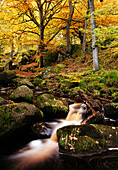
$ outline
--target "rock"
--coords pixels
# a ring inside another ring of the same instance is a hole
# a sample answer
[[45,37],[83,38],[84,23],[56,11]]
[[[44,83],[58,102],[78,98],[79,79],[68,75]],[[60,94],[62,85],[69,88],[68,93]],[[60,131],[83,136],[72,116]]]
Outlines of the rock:
[[49,119],[56,118],[62,118],[66,117],[68,110],[68,106],[63,103],[62,100],[60,100],[52,95],[50,94],[44,93],[46,94],[43,94],[37,97],[35,101],[36,106],[40,108],[43,112],[44,113],[44,117]]
[[26,86],[27,85],[23,85],[19,87],[14,90],[10,96],[10,98],[16,101],[23,101],[32,102],[33,100],[33,91]]
[[7,71],[0,72],[0,84],[5,85],[7,85],[13,82],[13,79],[16,78],[16,73],[15,72],[10,70],[5,70]]
[[114,120],[118,119],[118,103],[111,103],[107,104],[104,106],[105,114],[104,113],[105,117],[107,117],[112,119],[116,119]]
[[25,85],[28,87],[33,89],[34,87],[34,86],[30,81],[26,79],[23,79],[18,82],[18,86]]
[[41,123],[37,123],[33,124],[31,128],[32,132],[32,136],[35,136],[37,138],[49,138],[51,136],[52,130],[52,129],[48,127],[46,123],[42,122]]
[[92,124],[90,125],[84,125],[74,126],[76,125],[71,126],[67,126],[57,130],[57,135],[59,144],[59,148],[60,152],[73,155],[84,155],[96,153],[100,152],[105,149],[107,148],[114,147],[118,147],[118,127],[107,126],[103,125]]
[[[93,126],[89,125],[83,125],[79,126],[69,126],[62,128],[57,131],[57,133],[59,144],[59,148],[60,152],[66,153],[69,154],[73,154],[77,155],[84,154],[88,154],[97,152],[101,151],[101,145],[104,145],[105,141],[104,137],[100,131],[95,129]],[[99,142],[101,142],[100,145],[99,145]]]
[[[89,124],[103,124],[104,122],[104,115],[98,111],[94,114],[96,115],[94,115],[89,119],[88,119],[86,123]],[[89,116],[89,111],[88,114]]]
[[39,120],[39,121],[42,120],[43,116],[43,115],[42,111],[41,111],[33,105],[32,104],[24,103],[17,103],[10,105],[6,105],[0,106],[0,139],[4,139],[5,138],[10,137],[10,135],[14,136],[16,139],[18,135],[20,136],[20,134],[17,134],[19,132],[19,128],[22,135],[24,132],[24,127],[32,125],[34,121]]
[[49,76],[49,75],[52,71],[53,70],[52,67],[48,66],[44,72],[42,72],[42,77],[45,78]]

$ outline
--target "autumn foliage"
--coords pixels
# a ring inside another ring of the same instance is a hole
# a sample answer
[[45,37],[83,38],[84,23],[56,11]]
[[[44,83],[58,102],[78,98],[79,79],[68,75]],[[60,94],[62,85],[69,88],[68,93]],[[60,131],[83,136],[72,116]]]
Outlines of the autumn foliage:
[[[68,20],[70,10],[69,5],[69,0],[48,0],[50,1],[44,0],[18,0],[20,1],[14,0],[5,0],[0,2],[0,25],[1,23],[0,30],[0,51],[3,52],[14,50],[17,51],[21,51],[25,49],[34,48],[36,49],[42,44],[51,48],[55,45],[55,46],[62,45],[66,45],[66,28]],[[99,45],[102,46],[106,45],[108,41],[105,40],[111,39],[116,41],[118,30],[118,17],[117,19],[118,11],[118,2],[115,0],[104,0],[102,1],[98,0],[94,0],[95,8],[96,29],[95,32],[97,36]],[[72,44],[77,44],[81,43],[82,45],[83,37],[84,33],[86,33],[86,40],[89,44],[92,38],[90,28],[90,17],[89,9],[87,0],[72,0],[72,7],[74,8],[72,17],[70,25],[70,38]],[[85,31],[85,21],[87,18],[87,28]]]

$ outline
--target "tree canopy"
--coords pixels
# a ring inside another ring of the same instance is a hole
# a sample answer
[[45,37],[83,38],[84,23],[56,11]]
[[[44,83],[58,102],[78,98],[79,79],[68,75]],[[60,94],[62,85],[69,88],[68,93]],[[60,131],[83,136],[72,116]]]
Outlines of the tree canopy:
[[[19,51],[23,48],[27,48],[33,47],[37,48],[38,44],[40,47],[40,44],[48,46],[52,44],[54,46],[62,45],[66,45],[67,27],[70,11],[70,1],[68,0],[26,0],[2,0],[0,3],[0,45],[1,51],[6,49]],[[97,44],[100,46],[104,46],[109,45],[109,41],[112,40],[112,43],[116,43],[118,36],[118,18],[117,20],[118,14],[118,0],[94,0],[94,4],[95,8],[94,14],[96,22],[95,34],[97,37]],[[83,44],[83,36],[86,32],[86,41],[90,44],[92,37],[90,21],[90,16],[88,4],[88,0],[71,0],[71,8],[73,8],[73,12],[71,16],[71,21],[69,24],[69,34],[71,43]],[[87,27],[85,30],[85,21],[87,18]]]

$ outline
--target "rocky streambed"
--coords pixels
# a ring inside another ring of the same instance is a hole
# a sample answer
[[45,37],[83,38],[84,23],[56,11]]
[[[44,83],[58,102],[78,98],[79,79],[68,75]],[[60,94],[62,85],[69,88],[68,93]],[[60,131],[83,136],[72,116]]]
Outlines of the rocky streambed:
[[[52,130],[51,125],[41,122],[49,122],[55,119],[66,118],[68,111],[68,105],[75,102],[82,103],[86,103],[88,108],[86,118],[85,125],[77,126],[70,126],[59,129],[57,132],[60,154],[60,159],[62,160],[48,162],[48,166],[44,169],[51,167],[52,170],[58,165],[60,169],[75,169],[75,170],[79,168],[84,169],[103,169],[115,169],[118,164],[118,150],[117,152],[118,144],[118,106],[117,102],[110,102],[110,100],[94,98],[83,93],[77,95],[73,97],[67,96],[56,96],[48,92],[50,91],[45,91],[34,86],[31,82],[26,79],[22,78],[23,79],[16,77],[12,72],[11,77],[7,76],[9,81],[13,83],[14,85],[5,86],[1,85],[0,90],[0,146],[1,166],[2,170],[7,169],[6,164],[2,158],[5,157],[21,148],[25,145],[32,140],[40,138],[46,138],[50,137]],[[3,79],[6,84],[7,79]],[[107,150],[110,148],[116,148],[111,150]]]

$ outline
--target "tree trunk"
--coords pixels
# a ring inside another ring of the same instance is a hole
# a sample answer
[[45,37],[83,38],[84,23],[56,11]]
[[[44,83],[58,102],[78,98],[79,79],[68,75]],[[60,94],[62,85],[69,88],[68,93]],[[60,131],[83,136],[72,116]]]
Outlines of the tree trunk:
[[40,41],[38,47],[38,53],[40,58],[39,59],[39,66],[40,68],[43,67],[43,58],[44,44],[44,25],[43,12],[43,8],[41,2],[41,0],[39,0],[38,2],[37,0],[37,5],[39,9],[39,13],[40,25],[39,30],[40,28]]
[[14,42],[12,40],[11,49],[10,55],[11,59],[13,59],[14,47]]
[[[83,41],[82,48],[83,52],[85,52],[86,42],[86,36],[87,24],[88,16],[86,16],[85,21],[85,27],[84,25],[85,29],[85,32],[83,36]],[[89,0],[88,1],[88,7],[86,15],[90,14],[89,13]]]
[[70,35],[70,28],[72,17],[74,12],[74,8],[72,4],[72,0],[69,0],[69,5],[70,11],[69,16],[67,21],[66,32],[66,41],[67,45],[66,50],[67,54],[71,54],[71,48]]
[[39,51],[40,59],[40,67],[41,69],[44,65],[43,64],[43,59],[44,45],[44,29],[43,22],[42,22],[40,30],[40,47]]
[[93,70],[95,71],[99,70],[98,57],[98,46],[96,44],[97,37],[95,36],[94,29],[96,28],[95,17],[93,11],[94,13],[94,0],[89,0],[90,12],[90,17],[91,27],[92,39],[92,43],[93,57]]

